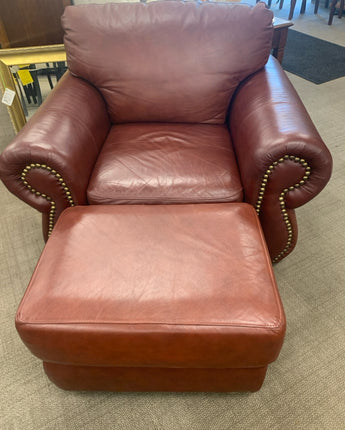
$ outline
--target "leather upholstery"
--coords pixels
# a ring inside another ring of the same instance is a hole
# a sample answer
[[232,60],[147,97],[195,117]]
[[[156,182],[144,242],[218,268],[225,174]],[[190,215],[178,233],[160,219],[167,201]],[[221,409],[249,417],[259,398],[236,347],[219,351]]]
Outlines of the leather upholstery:
[[62,24],[65,31],[64,41],[66,49],[69,69],[73,75],[85,79],[98,89],[106,101],[112,123],[143,122],[181,122],[223,124],[231,96],[241,80],[263,67],[270,53],[272,36],[272,13],[262,4],[254,8],[242,5],[203,4],[199,5],[195,2],[173,2],[123,4],[88,5],[79,7],[67,7],[62,19]]
[[263,177],[269,167],[281,160],[271,171],[260,210],[260,217],[272,257],[278,255],[287,242],[287,232],[284,219],[282,215],[280,198],[283,191],[288,190],[284,195],[285,205],[294,233],[294,241],[297,241],[297,227],[293,210],[308,202],[323,188],[330,178],[332,167],[332,158],[310,118],[298,95],[275,58],[271,57],[264,68],[240,85],[233,101],[229,123],[234,149],[236,154],[244,188],[245,201],[256,207],[263,183]]
[[228,201],[243,201],[242,186],[237,165],[228,130],[225,125],[148,123],[118,125],[112,128],[105,142],[101,153],[96,163],[88,188],[88,203],[93,204],[124,204],[145,203],[150,204],[215,202]]
[[70,69],[38,111],[0,156],[0,177],[11,192],[43,213],[43,231],[46,239],[61,213],[68,206],[92,203],[174,203],[245,200],[257,209],[273,262],[278,261],[291,252],[297,240],[297,225],[294,209],[307,202],[319,193],[330,178],[332,166],[331,156],[294,89],[278,63],[273,58],[264,66],[269,51],[272,13],[259,3],[253,9],[247,5],[165,1],[145,4],[80,5],[67,8],[63,22],[66,32],[66,46]]
[[45,248],[17,313],[16,325],[22,339],[32,352],[44,361],[64,365],[100,367],[131,367],[229,369],[259,368],[259,372],[278,357],[285,333],[285,317],[266,247],[255,210],[249,205],[241,203],[219,203],[200,205],[111,205],[83,206],[67,209],[60,218]]
[[[66,73],[58,83],[31,120],[24,127],[0,156],[0,176],[9,190],[13,193],[21,196],[23,200],[44,214],[49,213],[52,201],[56,204],[55,220],[65,208],[69,206],[69,202],[61,187],[58,179],[48,170],[37,166],[29,171],[25,178],[33,189],[39,191],[40,195],[30,191],[21,179],[24,170],[29,166],[38,164],[55,170],[63,179],[73,198],[74,204],[87,204],[86,190],[93,167],[110,128],[109,118],[103,100],[98,91],[84,81],[76,78]],[[47,240],[48,224],[44,223],[43,234]],[[50,196],[48,200],[41,195]]]
[[71,390],[125,391],[178,391],[226,392],[255,391],[260,389],[264,381],[267,366],[255,368],[239,368],[233,369],[213,368],[209,369],[201,368],[171,368],[141,367],[137,368],[129,367],[113,367],[77,366],[63,365],[44,361],[44,369],[49,379],[62,389]]

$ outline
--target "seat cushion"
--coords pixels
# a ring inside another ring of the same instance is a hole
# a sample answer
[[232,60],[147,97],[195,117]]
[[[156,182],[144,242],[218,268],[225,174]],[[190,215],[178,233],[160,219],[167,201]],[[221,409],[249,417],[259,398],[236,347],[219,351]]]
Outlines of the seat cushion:
[[64,40],[69,68],[72,74],[88,81],[100,91],[106,102],[112,123],[143,122],[155,122],[224,123],[228,107],[233,93],[241,81],[265,65],[271,49],[273,29],[272,24],[273,13],[261,3],[252,8],[242,4],[222,4],[175,1],[162,1],[149,3],[108,3],[103,5],[91,4],[66,7],[62,22],[65,33]]
[[138,203],[159,204],[182,203],[223,202],[242,201],[242,185],[228,130],[225,125],[191,124],[182,124],[139,123],[115,125],[111,130],[96,163],[87,191],[89,204],[131,204]]
[[87,366],[215,368],[232,368],[263,367],[277,358],[284,338],[285,319],[272,268],[255,209],[244,203],[197,205],[116,205],[80,206],[68,209],[61,215],[46,246],[18,311],[16,320],[17,328],[23,340],[33,353],[45,361],[56,363]]

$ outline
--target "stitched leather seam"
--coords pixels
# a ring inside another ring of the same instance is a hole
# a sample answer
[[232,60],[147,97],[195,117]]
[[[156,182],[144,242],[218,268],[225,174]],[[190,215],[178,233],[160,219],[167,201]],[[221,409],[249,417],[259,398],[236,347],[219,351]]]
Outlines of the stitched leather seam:
[[59,326],[68,325],[106,325],[121,325],[119,326],[128,325],[167,326],[191,326],[210,327],[208,328],[217,327],[239,327],[257,329],[257,328],[266,329],[279,329],[285,325],[285,321],[281,321],[276,324],[246,324],[227,323],[221,322],[217,323],[183,322],[179,323],[169,322],[157,322],[139,321],[135,322],[129,321],[94,321],[90,320],[80,321],[73,320],[69,321],[58,321],[50,320],[52,321],[45,320],[32,322],[26,321],[18,315],[17,318],[17,322],[21,324],[33,326],[40,325],[55,325]]
[[[113,202],[125,200],[132,203],[129,204],[134,204],[138,203],[139,204],[143,202],[148,202],[156,200],[163,200],[170,203],[183,204],[191,204],[214,203],[229,203],[233,202],[235,203],[239,203],[239,201],[233,198],[239,198],[233,195],[225,196],[227,197],[213,198],[201,197],[195,200],[189,199],[184,200],[179,198],[167,198],[164,196],[159,196],[155,199],[154,197],[140,198],[132,198],[128,196],[116,196],[116,199],[110,201],[106,203],[97,202],[97,198],[92,197],[88,200],[92,200],[97,203],[91,203],[96,205],[107,204],[109,205],[114,204],[118,204]],[[242,190],[239,191],[242,192]]]
[[294,234],[291,221],[290,221],[286,207],[285,197],[288,192],[296,189],[303,185],[309,178],[311,173],[311,169],[305,159],[292,155],[285,155],[277,161],[273,162],[268,168],[265,173],[261,182],[260,188],[259,195],[256,205],[256,211],[259,216],[261,208],[269,177],[277,166],[287,160],[290,160],[300,164],[305,168],[305,173],[301,180],[293,185],[289,187],[284,189],[280,194],[279,199],[280,207],[281,211],[288,234],[287,242],[283,250],[275,256],[272,260],[273,263],[280,261],[289,251],[292,245],[293,237]]
[[55,221],[56,204],[51,197],[45,194],[38,191],[29,184],[25,176],[33,169],[43,169],[47,171],[55,177],[63,191],[68,202],[70,206],[75,206],[70,190],[65,181],[59,173],[55,170],[48,166],[44,164],[36,163],[31,163],[24,168],[21,175],[21,179],[25,187],[32,193],[36,195],[44,198],[50,202],[50,206],[48,228],[48,237],[49,237],[53,229]]

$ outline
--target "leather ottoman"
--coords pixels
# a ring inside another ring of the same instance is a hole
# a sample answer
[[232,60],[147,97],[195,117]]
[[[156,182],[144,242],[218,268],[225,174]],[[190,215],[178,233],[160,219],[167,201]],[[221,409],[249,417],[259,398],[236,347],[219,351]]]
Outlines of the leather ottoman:
[[225,204],[171,205],[81,206],[67,209],[59,219],[39,261],[16,316],[16,327],[24,343],[43,363],[48,377],[61,388],[83,390],[140,391],[256,391],[263,383],[268,364],[276,359],[282,346],[285,329],[285,319],[268,254],[255,210],[245,203],[223,203]]

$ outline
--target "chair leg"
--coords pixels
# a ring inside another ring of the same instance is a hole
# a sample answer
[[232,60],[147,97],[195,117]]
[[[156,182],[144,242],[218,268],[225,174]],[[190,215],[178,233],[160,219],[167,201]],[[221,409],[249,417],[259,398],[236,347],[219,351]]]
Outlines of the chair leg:
[[284,1],[285,0],[280,0],[279,5],[279,9],[282,9]]
[[291,3],[289,15],[288,19],[291,20],[293,16],[296,3],[297,0],[291,0]]
[[344,0],[341,0],[340,2],[338,16],[339,19],[343,17],[342,16],[344,9]]
[[31,71],[31,74],[34,82],[33,83],[33,87],[37,97],[37,103],[39,107],[42,103],[42,95],[38,78],[37,71]]
[[304,14],[306,9],[306,0],[303,0],[302,3],[301,7],[300,14]]
[[319,5],[319,0],[315,0],[314,13],[315,14],[317,14]]
[[36,93],[35,89],[32,83],[30,83],[25,86],[27,89],[28,93],[32,98],[34,104],[37,104],[37,100]]
[[337,1],[338,0],[332,0],[331,4],[329,17],[328,24],[328,25],[332,25],[333,17],[335,12],[335,8]]

